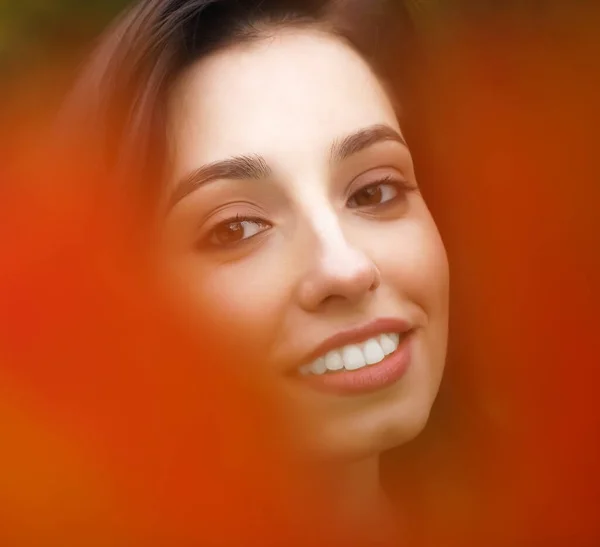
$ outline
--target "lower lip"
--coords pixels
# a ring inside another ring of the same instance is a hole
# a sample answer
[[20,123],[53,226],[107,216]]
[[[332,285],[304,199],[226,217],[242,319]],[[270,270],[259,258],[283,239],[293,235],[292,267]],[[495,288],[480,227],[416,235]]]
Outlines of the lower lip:
[[378,364],[369,365],[353,371],[328,372],[322,375],[314,375],[304,376],[300,379],[315,389],[331,393],[347,395],[367,393],[385,388],[397,382],[405,373],[410,365],[411,359],[412,332],[405,334],[397,349]]

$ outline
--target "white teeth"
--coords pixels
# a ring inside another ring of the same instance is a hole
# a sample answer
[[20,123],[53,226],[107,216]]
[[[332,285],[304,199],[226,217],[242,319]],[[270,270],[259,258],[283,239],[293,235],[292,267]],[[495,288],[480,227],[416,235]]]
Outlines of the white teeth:
[[305,365],[299,368],[299,374],[302,376],[306,376],[310,374],[311,374],[311,365]]
[[366,342],[363,347],[363,352],[365,359],[367,365],[375,364],[383,360],[385,357],[384,351],[379,343],[376,339],[371,339]]
[[330,351],[324,356],[318,358],[312,363],[302,366],[299,370],[300,375],[320,375],[324,374],[328,371],[339,371],[344,369],[352,371],[381,362],[387,356],[396,351],[398,347],[401,336],[397,333],[387,333],[370,339],[360,345],[352,344],[339,349]]
[[344,362],[341,355],[339,351],[334,350],[328,353],[325,357],[325,365],[328,370],[333,371],[340,370],[344,368]]
[[394,342],[390,335],[384,334],[379,337],[379,341],[382,349],[385,355],[389,355],[395,351],[398,345],[398,344]]
[[344,363],[344,368],[348,370],[356,370],[365,366],[366,363],[365,358],[361,349],[360,346],[350,345],[342,348],[342,356]]
[[313,362],[310,367],[310,372],[314,374],[320,375],[325,373],[326,371],[325,361],[323,358],[319,358]]

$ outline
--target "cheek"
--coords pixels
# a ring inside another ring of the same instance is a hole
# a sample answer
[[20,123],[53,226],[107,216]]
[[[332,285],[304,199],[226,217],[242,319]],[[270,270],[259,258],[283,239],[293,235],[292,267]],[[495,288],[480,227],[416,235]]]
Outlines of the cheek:
[[388,258],[389,277],[393,290],[401,293],[401,297],[417,307],[423,312],[424,326],[415,344],[415,361],[422,365],[415,367],[411,379],[415,408],[429,409],[437,392],[445,364],[448,338],[449,296],[449,270],[446,252],[440,236],[431,216],[427,214],[418,221],[408,227],[405,233],[398,240],[397,252]]
[[400,297],[418,305],[427,315],[429,320],[434,320],[439,316],[444,321],[447,313],[449,276],[447,256],[441,238],[431,217],[428,214],[403,225],[397,232],[388,234],[385,244],[378,246],[376,260],[386,284],[392,288]]
[[282,323],[281,318],[286,305],[289,301],[289,279],[292,272],[286,272],[286,263],[264,253],[258,254],[236,262],[220,264],[204,265],[199,261],[190,261],[180,270],[178,283],[185,287],[188,299],[192,306],[196,306],[201,314],[215,326],[229,332],[234,328],[237,343],[254,348],[266,347],[277,334],[278,326]]
[[395,236],[393,246],[387,245],[388,253],[380,255],[380,268],[382,272],[382,278],[389,292],[393,294],[392,299],[401,303],[400,305],[416,312],[416,317],[421,317],[424,325],[415,348],[417,361],[422,363],[422,367],[415,367],[413,380],[414,399],[429,407],[439,384],[445,363],[448,338],[449,298],[449,270],[446,252],[437,228],[430,215],[425,209],[426,214],[420,215],[418,219],[405,224]]

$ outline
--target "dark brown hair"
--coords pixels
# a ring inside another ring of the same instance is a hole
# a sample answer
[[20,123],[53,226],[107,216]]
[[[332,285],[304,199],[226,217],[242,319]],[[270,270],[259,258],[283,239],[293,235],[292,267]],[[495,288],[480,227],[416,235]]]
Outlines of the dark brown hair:
[[96,151],[97,168],[121,187],[131,187],[132,182],[142,186],[134,190],[135,199],[151,204],[157,200],[165,167],[165,104],[170,85],[189,64],[202,57],[233,44],[265,37],[271,29],[288,26],[316,26],[339,36],[359,51],[381,75],[391,63],[384,56],[397,55],[410,44],[412,33],[408,9],[400,2],[371,1],[339,0],[143,0],[131,8],[104,36],[77,84],[66,109],[65,120],[79,143],[88,142],[88,148]]

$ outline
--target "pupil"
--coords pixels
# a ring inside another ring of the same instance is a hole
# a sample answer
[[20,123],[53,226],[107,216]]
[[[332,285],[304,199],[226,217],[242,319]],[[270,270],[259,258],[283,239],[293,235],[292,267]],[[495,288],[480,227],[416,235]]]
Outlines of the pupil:
[[243,233],[243,228],[242,223],[238,222],[234,222],[226,225],[221,226],[217,229],[216,236],[220,243],[230,243],[238,241],[242,239]]
[[366,188],[361,191],[357,194],[356,199],[357,205],[362,206],[370,205],[378,203],[381,201],[381,187],[372,187],[370,188]]

